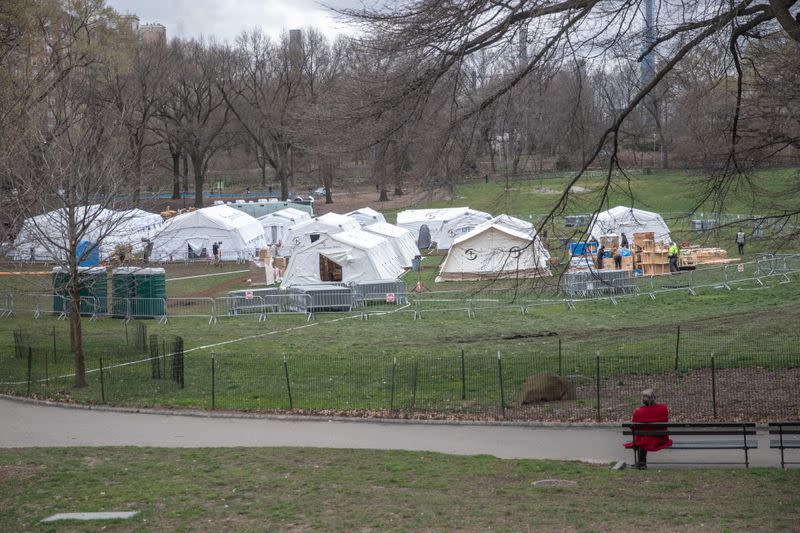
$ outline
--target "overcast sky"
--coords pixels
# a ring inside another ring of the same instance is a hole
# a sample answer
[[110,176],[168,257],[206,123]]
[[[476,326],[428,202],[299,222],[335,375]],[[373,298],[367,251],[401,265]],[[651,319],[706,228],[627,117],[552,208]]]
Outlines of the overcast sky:
[[334,16],[323,4],[341,7],[361,7],[361,0],[292,0],[107,0],[107,4],[122,14],[134,14],[140,18],[140,23],[160,23],[166,27],[167,38],[178,37],[189,38],[203,36],[207,37],[214,36],[218,40],[233,41],[242,30],[259,26],[269,35],[276,37],[284,30],[313,26],[321,30],[331,39],[340,33],[353,33]]

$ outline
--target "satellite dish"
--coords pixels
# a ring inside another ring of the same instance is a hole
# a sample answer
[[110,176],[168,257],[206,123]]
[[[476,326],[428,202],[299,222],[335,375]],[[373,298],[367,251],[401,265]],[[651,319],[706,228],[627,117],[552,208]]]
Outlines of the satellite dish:
[[427,225],[424,224],[420,226],[417,247],[420,249],[430,248],[431,244],[431,236],[430,231]]

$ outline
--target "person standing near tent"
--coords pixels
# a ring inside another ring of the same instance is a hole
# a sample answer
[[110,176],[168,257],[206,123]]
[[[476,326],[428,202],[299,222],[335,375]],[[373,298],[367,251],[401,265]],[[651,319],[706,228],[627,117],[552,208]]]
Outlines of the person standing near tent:
[[[672,446],[672,441],[668,436],[648,435],[635,435],[632,441],[623,445],[635,451],[636,461],[632,468],[647,469],[647,452],[654,452]],[[647,389],[642,392],[642,406],[635,410],[632,417],[632,422],[641,423],[669,422],[669,416],[666,404],[656,403],[654,391],[651,389]],[[667,428],[653,427],[649,431],[665,431]]]
[[627,237],[625,233],[622,233],[621,236],[621,240],[620,247],[623,248],[629,248],[629,243]]
[[669,269],[670,273],[675,273],[679,271],[678,266],[679,249],[678,244],[672,241],[668,250],[669,264]]
[[215,265],[220,263],[220,248],[221,242],[217,242],[215,241],[212,246],[213,261]]
[[736,235],[736,243],[738,247],[738,253],[742,256],[743,252],[745,244],[745,234],[741,227]]
[[604,244],[600,244],[597,254],[597,268],[599,269],[603,269],[603,265],[605,250]]
[[620,253],[620,249],[615,245],[612,250],[611,256],[612,256],[614,263],[615,269],[619,271],[622,267],[621,268],[622,261],[622,257]]

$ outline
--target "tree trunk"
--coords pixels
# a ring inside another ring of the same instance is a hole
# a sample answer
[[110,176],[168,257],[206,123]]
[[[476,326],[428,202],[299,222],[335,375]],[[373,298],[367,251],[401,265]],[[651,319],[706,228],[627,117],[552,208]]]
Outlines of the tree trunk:
[[77,388],[87,387],[85,362],[82,344],[82,327],[80,309],[80,288],[78,274],[78,267],[77,260],[69,260],[70,279],[68,286],[69,302],[70,346],[74,361],[74,368],[75,374],[74,385]]
[[261,186],[262,190],[267,188],[267,179],[266,164],[263,160],[260,165],[261,173]]
[[134,156],[134,188],[132,197],[133,205],[137,207],[140,205],[141,195],[142,167],[142,150],[138,147]]
[[388,193],[386,187],[382,186],[380,188],[380,192],[379,201],[381,202],[385,202],[389,200],[388,195]]
[[287,169],[285,167],[281,167],[276,170],[277,177],[280,183],[281,193],[280,199],[284,201],[288,199],[289,191],[289,178]]
[[181,155],[179,152],[174,152],[170,154],[172,158],[173,176],[173,189],[171,199],[179,199],[181,191],[180,159]]
[[194,207],[200,209],[204,207],[204,178],[202,157],[193,154],[191,157],[194,176],[195,196]]
[[181,156],[183,163],[183,189],[184,193],[189,193],[189,183],[188,176],[189,172],[188,163],[188,156],[185,152]]

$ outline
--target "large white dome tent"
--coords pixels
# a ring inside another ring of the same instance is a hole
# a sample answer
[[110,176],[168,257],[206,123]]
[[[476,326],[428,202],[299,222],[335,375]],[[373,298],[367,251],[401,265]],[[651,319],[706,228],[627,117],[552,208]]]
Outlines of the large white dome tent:
[[670,244],[670,231],[663,219],[659,214],[634,208],[622,206],[618,206],[605,211],[598,213],[593,217],[589,227],[589,235],[599,242],[602,235],[612,234],[620,236],[624,232],[629,242],[633,242],[633,233],[642,232],[653,232],[655,236],[655,241]]
[[288,256],[293,255],[295,249],[301,248],[319,239],[320,235],[338,233],[344,231],[360,229],[360,225],[356,220],[341,214],[333,213],[326,214],[289,227],[286,233],[286,238],[279,251],[279,255]]
[[392,247],[402,267],[412,267],[412,260],[419,254],[419,250],[410,231],[404,228],[385,222],[376,222],[362,228],[364,231],[378,235],[386,239]]
[[500,215],[478,226],[468,233],[457,237],[453,242],[440,268],[436,281],[444,281],[457,280],[461,281],[509,278],[528,278],[550,276],[549,263],[550,255],[539,238],[532,224],[506,215]]
[[345,215],[358,221],[361,226],[365,227],[375,223],[386,222],[385,218],[383,214],[369,207],[365,207],[346,213]]
[[402,211],[397,214],[397,225],[409,230],[417,242],[421,226],[426,225],[430,231],[431,240],[436,243],[438,249],[448,249],[455,238],[469,232],[478,225],[491,219],[491,214],[471,209],[467,207],[458,207],[456,208],[424,209],[415,209]]
[[213,243],[220,242],[221,260],[242,260],[255,257],[259,249],[266,247],[262,225],[258,220],[243,212],[224,205],[215,205],[179,215],[168,220],[153,237],[153,249],[150,260],[164,261],[211,256]]
[[311,220],[311,215],[307,212],[292,208],[286,208],[263,216],[258,218],[264,229],[265,237],[268,244],[276,244],[285,242],[287,232],[290,227],[305,221]]
[[281,287],[285,288],[297,285],[308,285],[334,281],[346,283],[358,283],[381,280],[394,279],[400,276],[404,271],[387,240],[377,235],[358,229],[329,234],[320,234],[319,238],[311,243],[295,249],[283,277]]

